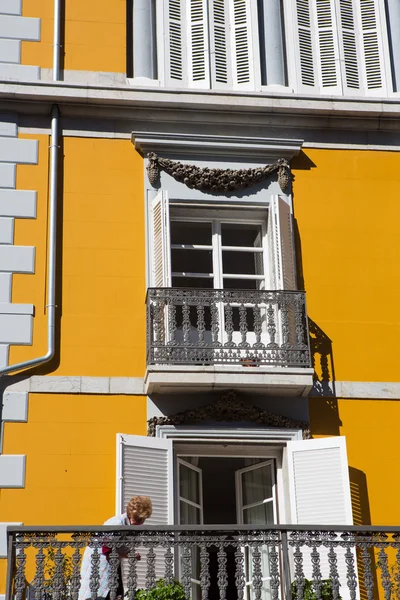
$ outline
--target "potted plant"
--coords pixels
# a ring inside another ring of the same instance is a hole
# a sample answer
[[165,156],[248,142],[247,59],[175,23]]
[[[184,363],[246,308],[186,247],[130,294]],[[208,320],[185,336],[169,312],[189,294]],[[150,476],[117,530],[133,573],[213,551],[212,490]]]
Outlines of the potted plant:
[[148,590],[142,589],[137,590],[135,596],[135,600],[186,600],[184,589],[180,581],[174,580],[170,583],[166,583],[164,579],[159,579],[154,587]]
[[[332,582],[329,578],[325,580],[321,580],[321,600],[333,600],[333,595]],[[313,582],[307,579],[304,579],[303,600],[318,600],[314,589]],[[292,600],[297,600],[297,583],[295,580],[291,585]],[[342,597],[338,596],[339,600]]]

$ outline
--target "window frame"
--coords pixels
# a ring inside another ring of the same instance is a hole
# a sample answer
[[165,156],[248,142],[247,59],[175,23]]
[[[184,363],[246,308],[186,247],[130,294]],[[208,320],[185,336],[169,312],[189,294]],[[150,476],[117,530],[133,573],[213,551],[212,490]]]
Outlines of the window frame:
[[[207,276],[213,280],[213,289],[224,289],[224,278],[231,279],[244,280],[249,279],[243,274],[224,273],[222,253],[225,249],[222,244],[221,225],[225,224],[258,225],[261,229],[262,239],[261,252],[258,253],[263,255],[263,266],[264,274],[257,279],[265,286],[259,289],[269,289],[270,280],[269,249],[268,244],[272,242],[267,237],[267,225],[268,213],[264,219],[257,219],[244,218],[240,220],[232,217],[206,218],[207,217],[193,216],[183,217],[173,216],[173,211],[170,206],[170,223],[173,221],[196,223],[194,222],[211,223],[212,228],[211,235],[212,238],[210,248],[212,255],[212,260],[213,272]],[[175,277],[185,277],[172,272],[172,259],[171,261],[171,279]],[[170,250],[177,249],[173,247],[172,241],[170,235]],[[189,206],[187,211],[190,212]],[[244,252],[248,250],[241,250]]]

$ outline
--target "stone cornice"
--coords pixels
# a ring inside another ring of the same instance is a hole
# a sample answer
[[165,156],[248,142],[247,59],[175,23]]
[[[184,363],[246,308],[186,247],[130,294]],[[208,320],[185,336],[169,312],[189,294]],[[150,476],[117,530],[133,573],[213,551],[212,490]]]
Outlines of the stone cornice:
[[271,158],[284,158],[289,159],[299,154],[304,140],[297,139],[277,139],[245,136],[230,136],[157,132],[132,132],[132,140],[136,149],[145,156],[150,152],[167,152],[167,154],[178,153],[187,156],[192,154],[210,156],[232,156],[258,159],[262,157],[266,159]]
[[188,122],[196,118],[198,111],[209,113],[218,113],[221,121],[239,123],[245,121],[247,115],[252,114],[252,123],[264,120],[266,116],[273,118],[285,117],[287,125],[291,120],[305,126],[318,127],[317,120],[324,118],[324,127],[347,129],[350,123],[356,129],[381,130],[400,130],[400,96],[387,99],[377,98],[353,98],[305,96],[288,93],[249,93],[190,90],[169,90],[158,88],[134,88],[128,85],[112,86],[104,86],[65,82],[20,82],[0,81],[0,109],[46,114],[54,103],[59,104],[63,114],[97,117],[122,118],[135,118],[137,109],[145,109],[149,119],[162,110],[164,114],[162,120],[168,120],[164,112],[170,109],[174,112],[178,109],[181,116],[178,122]]

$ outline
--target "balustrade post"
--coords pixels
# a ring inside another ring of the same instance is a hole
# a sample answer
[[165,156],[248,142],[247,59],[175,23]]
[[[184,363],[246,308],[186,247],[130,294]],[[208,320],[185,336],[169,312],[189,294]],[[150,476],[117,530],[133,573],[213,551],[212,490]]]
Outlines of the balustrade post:
[[6,600],[12,600],[13,582],[14,577],[15,573],[15,558],[16,554],[15,552],[14,537],[12,533],[7,532],[7,565],[6,588]]
[[281,531],[282,555],[282,570],[283,574],[284,596],[285,600],[292,600],[291,580],[290,567],[289,553],[288,540],[288,536],[286,531]]

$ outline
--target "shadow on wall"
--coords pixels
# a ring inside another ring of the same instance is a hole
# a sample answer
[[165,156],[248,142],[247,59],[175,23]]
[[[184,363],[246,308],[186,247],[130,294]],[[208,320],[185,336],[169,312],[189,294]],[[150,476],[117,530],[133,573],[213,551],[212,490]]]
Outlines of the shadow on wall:
[[[353,522],[354,526],[371,525],[371,519],[370,508],[366,476],[364,472],[353,467],[349,467],[350,489],[352,506]],[[369,600],[370,598],[365,586],[364,560],[359,550],[356,557],[358,574],[360,583],[360,600]],[[371,566],[371,573],[373,580],[374,600],[377,600],[379,596],[378,579],[378,566],[374,552],[371,548],[368,552]]]
[[[314,371],[313,387],[309,401],[311,427],[313,435],[340,435],[341,421],[339,417],[335,386],[335,376],[332,341],[326,333],[308,316],[312,364]],[[304,278],[301,238],[297,221],[294,218],[294,232],[296,256],[296,266],[298,285],[298,289],[306,289]],[[318,166],[302,151],[291,163],[291,169],[310,170]],[[295,189],[293,189],[293,203],[295,199]]]

